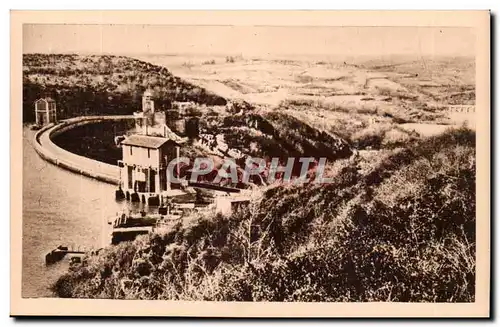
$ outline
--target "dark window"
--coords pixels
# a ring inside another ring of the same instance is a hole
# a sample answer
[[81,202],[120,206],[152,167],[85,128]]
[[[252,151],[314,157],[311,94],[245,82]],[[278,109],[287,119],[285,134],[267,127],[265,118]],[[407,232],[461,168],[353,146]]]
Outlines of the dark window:
[[131,189],[133,188],[133,167],[131,166],[127,166],[127,170],[128,170],[127,174],[128,178],[128,188]]
[[130,146],[130,154],[132,157],[132,146]]
[[150,149],[147,149],[148,154],[148,158],[150,158]]
[[156,172],[154,170],[150,170],[149,177],[149,192],[150,192],[154,193],[156,188],[155,181],[155,176]]

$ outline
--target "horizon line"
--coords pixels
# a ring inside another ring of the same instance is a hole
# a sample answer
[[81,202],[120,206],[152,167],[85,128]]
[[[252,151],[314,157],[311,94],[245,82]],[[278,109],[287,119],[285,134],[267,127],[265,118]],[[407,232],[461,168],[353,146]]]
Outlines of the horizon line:
[[462,58],[475,58],[475,55],[458,53],[459,54],[410,54],[404,53],[382,54],[344,54],[310,53],[269,53],[260,55],[256,54],[249,54],[245,55],[237,52],[225,53],[214,53],[192,52],[160,52],[156,53],[144,52],[112,52],[78,51],[48,52],[24,52],[23,50],[22,55],[34,54],[55,55],[101,55],[124,56],[169,56],[173,57],[192,56],[239,56],[243,58],[262,58],[278,56],[284,56],[325,57],[339,58],[372,57],[380,57],[384,58],[389,57],[414,57],[418,58],[433,57],[453,58],[457,57]]

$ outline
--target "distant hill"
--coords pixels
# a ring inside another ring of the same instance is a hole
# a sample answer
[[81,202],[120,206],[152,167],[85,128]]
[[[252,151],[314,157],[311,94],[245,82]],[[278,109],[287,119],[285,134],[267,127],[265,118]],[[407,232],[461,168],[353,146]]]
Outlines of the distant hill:
[[123,56],[95,55],[86,56],[63,54],[24,54],[23,59],[23,122],[34,121],[34,101],[39,98],[48,96],[55,99],[63,117],[72,117],[87,114],[130,114],[140,108],[142,93],[148,88],[153,89],[156,106],[160,108],[169,108],[171,101],[193,101],[197,103],[211,105],[225,105],[227,100],[202,88],[191,84],[171,74],[168,69],[135,59]]

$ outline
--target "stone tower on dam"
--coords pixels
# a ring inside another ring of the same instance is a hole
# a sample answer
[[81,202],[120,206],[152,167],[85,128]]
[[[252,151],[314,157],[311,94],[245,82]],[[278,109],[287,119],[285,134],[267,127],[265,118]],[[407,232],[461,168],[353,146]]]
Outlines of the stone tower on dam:
[[195,103],[191,102],[172,102],[171,108],[159,110],[155,109],[152,91],[146,90],[143,95],[142,100],[142,111],[134,112],[135,120],[135,126],[136,132],[144,135],[161,136],[166,137],[172,132],[181,137],[187,137],[188,140],[197,139],[199,135],[199,113]]

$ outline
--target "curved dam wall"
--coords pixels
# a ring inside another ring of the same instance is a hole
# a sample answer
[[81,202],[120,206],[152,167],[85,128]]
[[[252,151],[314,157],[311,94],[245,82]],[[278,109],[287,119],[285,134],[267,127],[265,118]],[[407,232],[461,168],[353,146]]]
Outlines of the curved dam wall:
[[78,126],[106,121],[119,120],[131,120],[135,118],[131,115],[113,116],[90,116],[68,119],[56,125],[52,124],[45,126],[36,133],[34,139],[34,147],[36,152],[45,160],[64,169],[108,183],[118,185],[120,172],[118,166],[105,163],[72,153],[56,145],[52,140],[52,138]]

